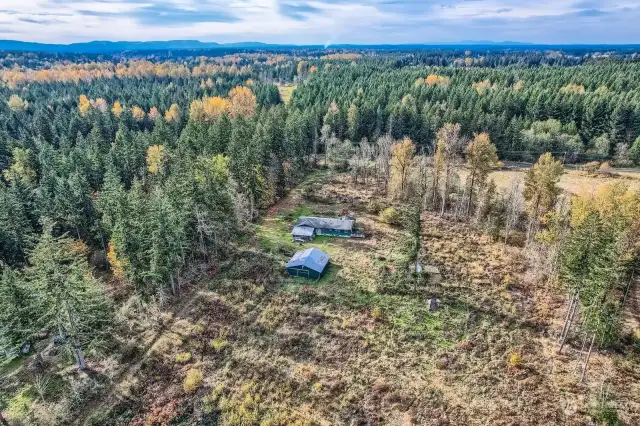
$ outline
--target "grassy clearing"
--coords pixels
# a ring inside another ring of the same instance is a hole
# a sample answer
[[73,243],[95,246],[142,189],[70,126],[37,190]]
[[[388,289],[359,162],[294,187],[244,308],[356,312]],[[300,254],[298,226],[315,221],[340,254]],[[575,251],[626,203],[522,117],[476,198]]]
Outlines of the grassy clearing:
[[[601,175],[591,174],[581,171],[567,171],[561,178],[559,185],[561,188],[571,194],[580,194],[594,191],[599,187],[608,183],[616,181],[623,181],[632,188],[636,189],[640,189],[640,174],[630,173],[625,173],[606,175]],[[490,176],[495,182],[498,188],[504,190],[508,189],[514,180],[524,181],[525,170],[502,170],[492,172]]]
[[278,90],[279,90],[282,101],[286,104],[288,104],[294,91],[297,87],[296,85],[278,85]]
[[[557,424],[586,425],[591,421],[591,396],[599,393],[604,381],[608,390],[626,403],[626,410],[617,410],[623,424],[638,424],[640,409],[638,393],[639,362],[614,354],[593,354],[593,365],[586,384],[579,384],[579,342],[571,342],[565,356],[555,356],[555,333],[562,318],[562,296],[556,289],[536,288],[528,279],[528,265],[521,249],[495,243],[462,224],[427,215],[423,223],[427,263],[439,267],[445,279],[437,285],[395,293],[379,291],[395,264],[401,230],[378,221],[378,216],[364,210],[373,193],[362,188],[353,188],[345,176],[313,175],[313,202],[303,197],[304,192],[296,190],[255,227],[256,234],[236,257],[221,265],[222,272],[207,281],[207,287],[166,334],[165,343],[146,362],[126,393],[128,397],[100,417],[100,424],[208,424],[317,425],[382,424],[517,425]],[[285,262],[300,245],[292,244],[289,233],[297,215],[334,214],[344,209],[354,214],[368,237],[362,240],[321,237],[302,247],[319,247],[331,254],[330,271],[319,282],[289,279],[284,271]],[[430,296],[442,300],[439,309],[431,313],[427,307]]]

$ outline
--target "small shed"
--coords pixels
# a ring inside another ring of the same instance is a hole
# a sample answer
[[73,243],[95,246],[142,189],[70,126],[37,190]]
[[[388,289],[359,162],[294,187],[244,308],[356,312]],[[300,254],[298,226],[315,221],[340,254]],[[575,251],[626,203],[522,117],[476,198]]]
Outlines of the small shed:
[[316,248],[310,248],[305,250],[297,252],[286,265],[286,269],[289,274],[294,277],[301,277],[315,279],[320,279],[326,270],[329,262],[329,255],[326,253]]
[[295,226],[292,232],[294,242],[305,242],[313,240],[315,234],[315,230],[313,227],[305,226]]

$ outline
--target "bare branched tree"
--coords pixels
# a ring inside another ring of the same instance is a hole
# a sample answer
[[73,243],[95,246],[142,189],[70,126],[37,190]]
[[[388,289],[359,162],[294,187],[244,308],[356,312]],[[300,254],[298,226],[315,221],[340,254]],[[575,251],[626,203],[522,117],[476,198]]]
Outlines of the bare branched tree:
[[394,141],[390,135],[384,135],[377,139],[376,143],[377,159],[376,157],[377,180],[382,180],[385,193],[388,189],[388,185],[390,177],[390,163],[392,155],[392,148]]
[[361,142],[355,147],[353,155],[349,161],[349,166],[356,185],[358,182],[358,176],[362,177],[365,186],[367,182],[368,166],[373,158],[373,148],[366,138],[363,138]]
[[444,180],[443,184],[441,208],[440,214],[444,215],[448,196],[450,181],[453,172],[460,161],[462,153],[467,144],[467,140],[461,136],[461,128],[460,124],[446,123],[438,132],[436,137],[438,144],[438,150],[442,150],[435,155],[442,158],[442,166],[444,170]]
[[512,181],[507,193],[505,203],[506,208],[505,215],[505,245],[508,241],[508,238],[510,233],[517,224],[524,210],[524,200],[521,189],[522,181],[518,179]]

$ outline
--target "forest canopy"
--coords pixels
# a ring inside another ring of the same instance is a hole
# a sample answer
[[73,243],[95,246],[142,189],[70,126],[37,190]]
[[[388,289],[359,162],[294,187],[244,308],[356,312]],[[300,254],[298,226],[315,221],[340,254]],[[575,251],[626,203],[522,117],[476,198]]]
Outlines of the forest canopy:
[[[86,355],[98,357],[109,349],[120,306],[128,297],[161,303],[179,295],[194,265],[209,264],[230,254],[235,243],[252,234],[251,224],[296,186],[312,170],[319,167],[350,173],[355,184],[367,182],[406,209],[401,214],[392,207],[380,209],[381,221],[410,233],[402,253],[408,260],[402,271],[418,267],[423,209],[472,224],[507,243],[516,230],[525,234],[526,244],[544,244],[556,274],[569,291],[570,307],[582,305],[589,320],[582,326],[596,345],[609,346],[616,341],[618,282],[627,276],[636,257],[637,195],[615,185],[592,197],[574,199],[572,217],[557,207],[562,194],[557,184],[566,164],[597,161],[620,168],[640,166],[640,62],[636,53],[623,50],[605,54],[593,51],[418,49],[347,49],[259,51],[186,51],[97,55],[0,53],[0,347],[14,352],[46,330],[68,345],[81,369]],[[513,160],[530,163],[520,195],[519,184],[499,195],[489,171]],[[593,206],[598,204],[625,207],[619,216]],[[562,242],[568,245],[562,256],[552,251]],[[195,372],[189,374],[199,387],[203,378]],[[597,254],[591,244],[598,238]]]

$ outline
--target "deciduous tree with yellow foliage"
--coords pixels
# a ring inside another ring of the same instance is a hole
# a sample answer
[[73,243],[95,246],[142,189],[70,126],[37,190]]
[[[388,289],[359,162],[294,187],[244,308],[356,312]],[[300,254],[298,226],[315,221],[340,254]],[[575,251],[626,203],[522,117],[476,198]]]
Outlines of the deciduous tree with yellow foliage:
[[119,117],[120,117],[121,114],[123,110],[122,106],[119,101],[115,101],[111,110],[114,116]]
[[600,187],[596,193],[576,197],[572,199],[571,230],[561,256],[560,269],[560,281],[566,286],[569,293],[567,314],[562,332],[558,351],[560,352],[567,339],[576,313],[580,312],[580,328],[583,338],[583,346],[590,342],[588,351],[583,363],[582,380],[585,376],[591,352],[594,345],[607,346],[614,344],[617,340],[620,316],[631,281],[632,275],[639,258],[640,216],[640,194],[620,182]]
[[135,120],[140,122],[144,120],[146,115],[145,111],[141,108],[137,106],[134,106],[131,111],[132,115],[133,116]]
[[476,134],[474,138],[467,147],[467,164],[469,171],[469,175],[468,179],[469,185],[468,189],[469,193],[466,208],[467,216],[471,210],[474,192],[476,185],[482,186],[486,183],[486,179],[490,170],[494,167],[498,166],[499,162],[496,148],[491,141],[487,133]]
[[238,86],[229,91],[230,111],[230,115],[234,118],[239,116],[250,117],[254,115],[257,105],[257,99],[249,87]]
[[164,163],[166,155],[164,146],[160,145],[153,145],[148,148],[146,157],[147,169],[152,175],[156,175],[161,169]]
[[181,121],[182,115],[180,109],[177,104],[172,104],[169,109],[165,114],[165,120],[170,123],[178,123]]
[[392,155],[390,164],[391,168],[391,189],[395,197],[400,198],[404,197],[406,194],[409,173],[416,149],[415,144],[409,138],[405,138],[402,142],[396,143],[392,145]]
[[557,184],[564,171],[564,167],[560,161],[554,159],[550,153],[546,153],[541,155],[537,162],[526,172],[524,182],[525,186],[524,191],[524,196],[526,203],[526,207],[529,218],[529,223],[527,235],[527,242],[530,242],[532,236],[536,233],[541,218],[553,208],[558,196],[561,191]]
[[224,114],[230,113],[230,103],[225,99],[217,96],[215,97],[205,97],[200,100],[193,100],[190,106],[190,119],[200,123],[208,123],[210,124],[215,122]]
[[78,108],[80,113],[83,117],[87,115],[91,108],[91,103],[87,96],[85,95],[80,95],[78,103]]
[[117,253],[115,245],[112,241],[108,243],[107,258],[108,262],[112,272],[114,276],[119,280],[125,280],[125,273],[124,264]]
[[22,100],[18,95],[14,94],[12,96],[11,94],[9,101],[7,102],[9,107],[12,111],[22,111],[26,110],[28,106],[28,102],[26,100]]

